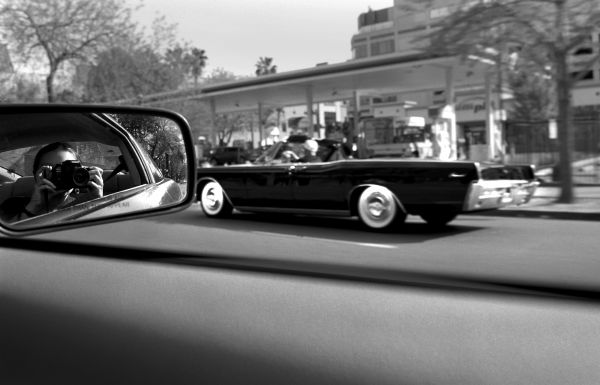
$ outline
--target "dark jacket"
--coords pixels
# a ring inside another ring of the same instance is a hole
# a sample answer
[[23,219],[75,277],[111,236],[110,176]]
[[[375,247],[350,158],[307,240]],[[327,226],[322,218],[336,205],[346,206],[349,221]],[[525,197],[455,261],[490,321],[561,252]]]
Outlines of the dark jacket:
[[10,197],[0,204],[0,220],[7,222],[12,222],[20,220],[29,218],[30,216],[25,212],[25,208],[31,199],[27,197]]

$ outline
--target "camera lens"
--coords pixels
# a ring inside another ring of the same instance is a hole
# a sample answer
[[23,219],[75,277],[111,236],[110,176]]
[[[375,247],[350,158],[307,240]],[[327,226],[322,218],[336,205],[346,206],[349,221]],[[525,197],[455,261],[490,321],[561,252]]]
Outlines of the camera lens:
[[73,172],[73,182],[75,186],[79,187],[83,187],[87,185],[90,179],[90,175],[88,170],[86,168],[80,167],[81,168],[76,168]]
[[69,184],[68,179],[64,180],[63,168],[61,164],[56,164],[53,168],[45,173],[47,178],[55,185],[58,190],[66,189],[68,184]]

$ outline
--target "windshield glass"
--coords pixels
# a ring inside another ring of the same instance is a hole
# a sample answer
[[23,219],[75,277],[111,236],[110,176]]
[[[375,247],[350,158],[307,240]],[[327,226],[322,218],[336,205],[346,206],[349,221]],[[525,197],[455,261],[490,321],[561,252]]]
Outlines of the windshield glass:
[[[221,2],[210,2],[225,15],[208,35],[193,29],[216,21],[199,18],[183,36],[166,27],[184,19],[149,25],[153,32],[122,36],[121,31],[138,30],[124,18],[116,40],[107,36],[90,50],[48,56],[66,60],[50,64],[34,51],[41,47],[87,47],[85,39],[76,44],[72,40],[94,26],[74,25],[88,18],[49,21],[61,13],[47,11],[63,4],[96,4],[79,1],[56,1],[46,8],[31,0],[13,18],[8,17],[21,2],[13,1],[0,14],[4,22],[0,54],[0,94],[4,111],[0,124],[0,203],[18,195],[22,202],[49,187],[31,182],[33,157],[46,139],[55,135],[74,146],[85,167],[100,167],[106,196],[144,186],[135,202],[137,213],[183,201],[163,185],[193,186],[193,203],[181,213],[150,218],[114,216],[123,220],[88,234],[83,226],[55,236],[95,243],[113,243],[199,255],[208,253],[280,263],[296,263],[310,271],[351,266],[363,273],[400,279],[402,271],[545,286],[597,284],[598,263],[595,259],[600,222],[600,19],[600,1],[511,1],[509,15],[504,1],[395,1],[353,9],[343,1],[301,7],[336,21],[283,29],[271,24],[273,13],[284,19],[299,11],[245,2],[237,8],[248,17],[237,22]],[[18,104],[34,102],[62,106],[81,103],[131,105],[126,114],[110,108],[96,114],[55,113],[54,119],[9,111]],[[59,27],[74,26],[62,35],[53,28],[49,43],[22,31],[43,31],[22,17],[35,7],[47,25]],[[270,51],[237,52],[265,40],[251,38],[261,27],[286,43],[270,45]],[[209,49],[209,41],[240,56],[232,61]],[[162,110],[173,110],[190,124],[183,132],[179,119],[165,119]],[[189,6],[181,5],[178,16],[200,14]],[[225,41],[226,31],[238,31],[235,41]],[[556,20],[564,20],[564,37],[556,27]],[[182,132],[191,134],[192,143],[183,143]],[[109,27],[115,21],[108,17],[101,26]]]
[[276,159],[281,152],[284,145],[284,143],[282,142],[278,142],[271,146],[260,155],[255,161],[255,163],[267,163]]
[[600,0],[5,0],[0,0],[0,346],[0,384],[301,384],[600,385]]

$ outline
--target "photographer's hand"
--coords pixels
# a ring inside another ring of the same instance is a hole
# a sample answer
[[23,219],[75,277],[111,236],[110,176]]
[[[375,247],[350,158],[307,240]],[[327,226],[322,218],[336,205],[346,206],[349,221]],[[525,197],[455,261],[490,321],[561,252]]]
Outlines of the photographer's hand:
[[90,167],[88,171],[90,175],[90,181],[88,182],[90,199],[99,198],[103,196],[103,187],[104,185],[102,176],[103,172],[102,168],[94,167]]
[[40,167],[34,176],[35,178],[35,183],[33,192],[29,202],[25,208],[30,214],[37,215],[45,213],[52,210],[54,206],[49,207],[48,197],[52,198],[57,194],[56,186],[48,179],[44,177],[50,174],[52,167],[48,165],[45,165]]

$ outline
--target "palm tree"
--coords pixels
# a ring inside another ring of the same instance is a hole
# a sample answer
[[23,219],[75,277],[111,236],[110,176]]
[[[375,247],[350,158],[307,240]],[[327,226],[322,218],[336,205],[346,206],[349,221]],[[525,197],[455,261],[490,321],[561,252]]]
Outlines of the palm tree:
[[256,68],[255,73],[258,76],[266,75],[276,73],[277,71],[277,66],[272,64],[273,60],[273,58],[269,57],[260,57],[258,61],[255,65]]
[[202,75],[203,70],[206,65],[206,61],[208,58],[205,54],[205,50],[200,49],[196,48],[192,48],[190,53],[186,55],[187,63],[189,65],[189,69],[194,79],[194,86],[197,86],[198,82],[198,78]]

